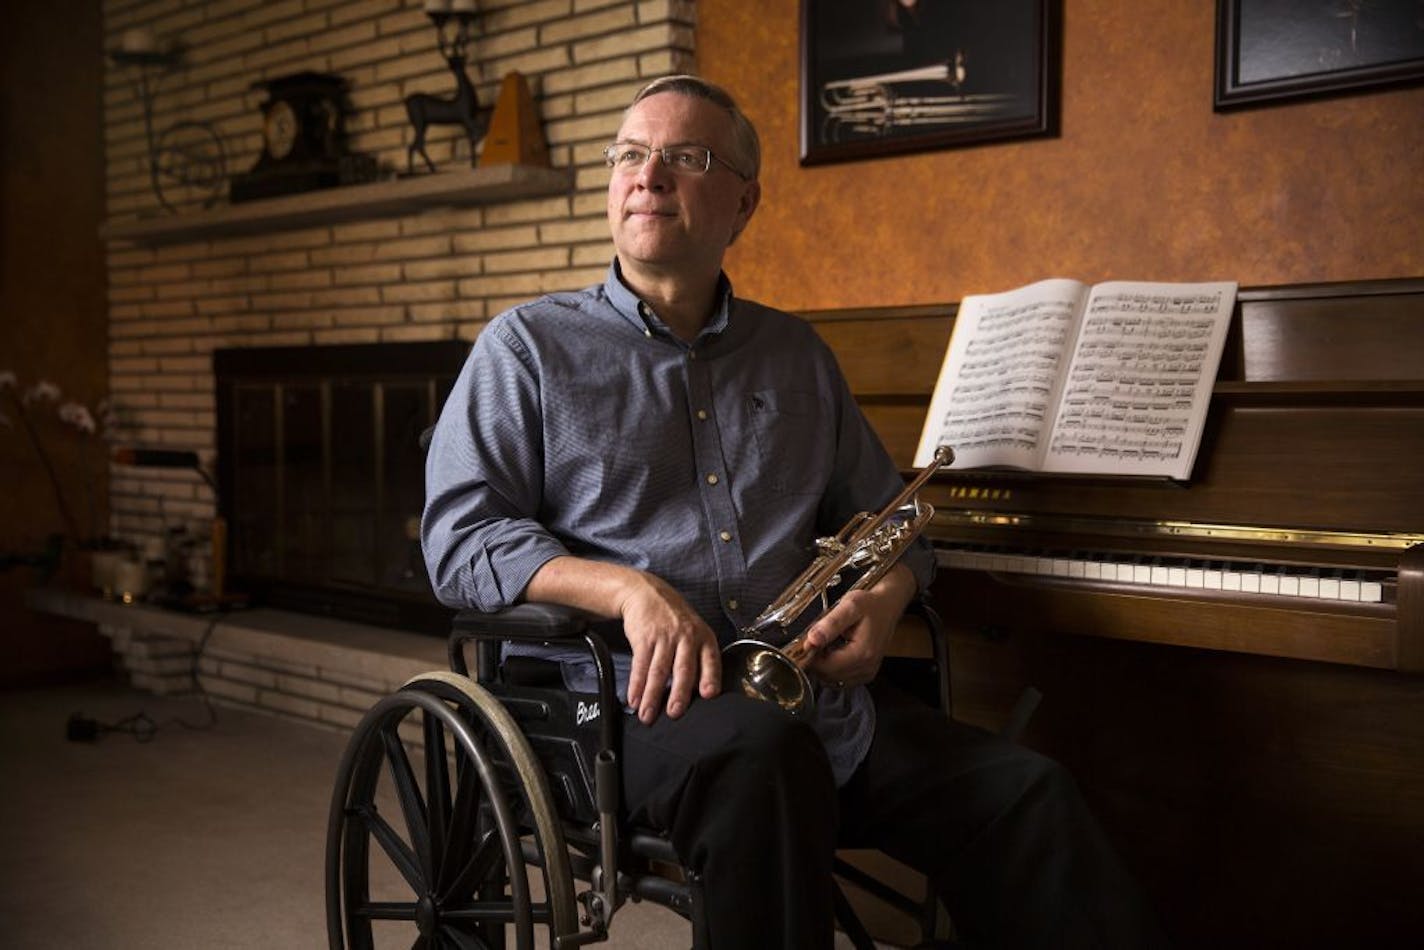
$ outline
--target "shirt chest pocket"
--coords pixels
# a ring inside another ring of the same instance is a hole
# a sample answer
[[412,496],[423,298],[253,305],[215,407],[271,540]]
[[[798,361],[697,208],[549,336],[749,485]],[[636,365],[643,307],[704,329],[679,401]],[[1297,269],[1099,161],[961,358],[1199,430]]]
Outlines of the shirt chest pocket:
[[751,393],[746,398],[749,427],[755,442],[759,480],[776,494],[822,494],[829,479],[835,452],[835,422],[829,404],[815,393],[795,390],[769,389]]

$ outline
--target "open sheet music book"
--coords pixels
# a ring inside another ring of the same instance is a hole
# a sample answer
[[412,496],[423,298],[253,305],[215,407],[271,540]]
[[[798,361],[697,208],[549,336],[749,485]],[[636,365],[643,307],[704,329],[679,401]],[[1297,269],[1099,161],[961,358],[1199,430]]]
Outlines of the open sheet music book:
[[915,456],[915,467],[927,465],[937,444],[950,444],[957,455],[951,469],[1006,467],[1039,472],[1153,476],[1184,480],[1190,477],[1238,288],[1234,282],[1192,283],[1108,282],[1092,286],[1068,279],[1049,279],[1003,293],[966,296],[961,304]]

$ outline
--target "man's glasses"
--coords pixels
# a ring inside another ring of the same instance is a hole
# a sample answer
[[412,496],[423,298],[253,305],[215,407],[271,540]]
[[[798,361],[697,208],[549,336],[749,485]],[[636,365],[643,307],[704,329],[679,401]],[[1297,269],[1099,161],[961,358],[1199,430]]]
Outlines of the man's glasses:
[[703,175],[709,171],[714,160],[718,162],[746,181],[747,176],[706,147],[697,145],[682,145],[659,148],[632,142],[617,142],[604,149],[604,155],[608,166],[617,173],[626,174],[635,173],[650,161],[654,153],[659,154],[663,165],[674,173],[684,175]]

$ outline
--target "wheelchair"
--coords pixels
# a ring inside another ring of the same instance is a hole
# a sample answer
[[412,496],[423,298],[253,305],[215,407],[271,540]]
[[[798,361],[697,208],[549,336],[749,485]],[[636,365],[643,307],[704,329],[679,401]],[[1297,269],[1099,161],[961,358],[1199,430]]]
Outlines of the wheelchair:
[[[693,948],[706,946],[700,880],[683,867],[668,840],[653,831],[630,826],[621,810],[619,761],[622,715],[610,651],[596,624],[573,610],[544,604],[523,604],[495,613],[456,613],[448,646],[450,669],[421,674],[375,704],[355,728],[338,768],[328,826],[325,879],[328,934],[331,950],[532,948],[536,942],[561,950],[607,940],[615,913],[628,901],[653,901],[690,921]],[[880,673],[949,714],[950,702],[947,654],[939,619],[928,604],[917,602],[909,612],[918,615],[930,646],[915,657],[887,657]],[[944,935],[946,917],[932,894],[910,897],[838,857],[836,876],[913,918],[925,942]],[[567,691],[556,663],[517,655],[501,656],[504,642],[575,644],[582,642],[599,672],[597,693]],[[834,893],[837,922],[857,950],[875,946],[838,882]]]

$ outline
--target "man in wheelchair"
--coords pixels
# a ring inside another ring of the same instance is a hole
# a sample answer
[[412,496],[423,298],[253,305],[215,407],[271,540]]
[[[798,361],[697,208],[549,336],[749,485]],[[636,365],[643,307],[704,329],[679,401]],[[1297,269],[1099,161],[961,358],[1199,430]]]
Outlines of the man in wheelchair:
[[[816,700],[810,716],[791,716],[775,705],[721,690],[721,650],[805,567],[813,541],[859,512],[877,510],[905,484],[852,398],[830,351],[802,320],[733,295],[722,256],[754,215],[760,198],[758,134],[725,91],[693,76],[656,80],[638,93],[606,155],[610,170],[607,211],[616,252],[605,283],[578,292],[555,293],[501,314],[483,329],[439,419],[429,450],[422,542],[437,597],[448,606],[493,611],[526,602],[566,605],[607,621],[622,715],[622,799],[631,823],[660,831],[703,890],[706,948],[828,948],[833,942],[832,860],[837,846],[874,847],[925,873],[944,902],[964,945],[1141,948],[1161,943],[1151,917],[1064,770],[1038,754],[963,724],[897,691],[878,675],[896,620],[932,580],[933,554],[921,539],[874,586],[843,596],[807,630]],[[504,652],[556,661],[569,690],[596,694],[597,674],[587,650],[518,642]]]

